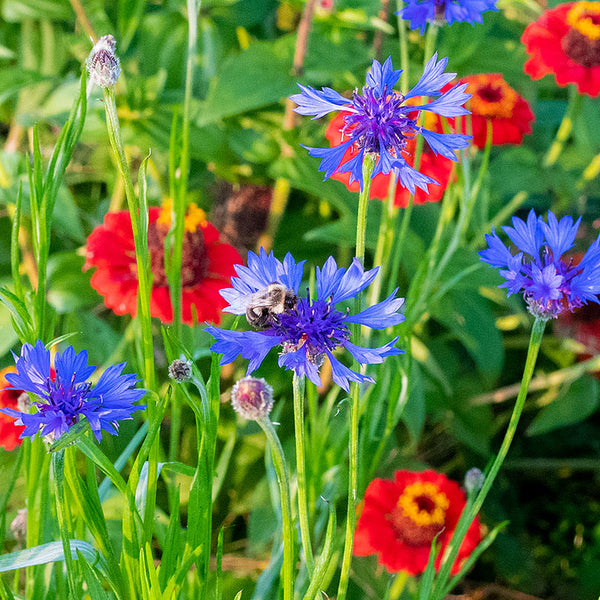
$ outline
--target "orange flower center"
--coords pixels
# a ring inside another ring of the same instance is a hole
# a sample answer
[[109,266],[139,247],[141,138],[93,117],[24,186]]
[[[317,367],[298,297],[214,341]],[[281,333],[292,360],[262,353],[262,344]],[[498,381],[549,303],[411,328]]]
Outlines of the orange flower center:
[[[182,287],[192,287],[204,279],[208,269],[208,258],[205,245],[203,230],[207,223],[205,212],[192,202],[188,208],[184,221],[184,229],[181,277]],[[168,283],[165,267],[164,257],[165,251],[165,241],[171,225],[172,200],[167,200],[162,206],[158,219],[148,227],[148,242],[151,259],[151,270],[153,274],[153,287],[166,287]]]
[[562,48],[566,55],[574,61],[588,68],[600,65],[600,2],[594,1],[582,1],[574,4],[567,14],[566,21],[570,28],[568,32],[561,41]]
[[491,77],[485,74],[475,76],[470,78],[468,90],[473,95],[469,102],[469,107],[473,114],[486,118],[512,118],[514,108],[518,98],[518,94],[501,78]]
[[393,511],[388,517],[398,538],[408,545],[417,546],[429,546],[434,538],[444,527],[446,519],[446,513],[449,507],[449,499],[435,483],[418,481],[407,486],[401,494]]

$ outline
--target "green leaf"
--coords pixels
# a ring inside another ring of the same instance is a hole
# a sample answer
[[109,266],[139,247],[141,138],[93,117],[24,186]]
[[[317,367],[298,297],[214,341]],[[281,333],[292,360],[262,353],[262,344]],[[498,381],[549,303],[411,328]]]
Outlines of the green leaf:
[[36,72],[25,70],[20,67],[8,67],[0,70],[0,105],[17,94],[23,89],[29,86],[49,79]]
[[197,121],[198,126],[208,125],[221,119],[259,108],[280,101],[297,90],[296,81],[290,74],[292,64],[291,55],[293,38],[290,36],[273,42],[254,42],[248,49],[229,56],[222,62],[218,73],[209,90],[206,100],[201,108]]
[[92,288],[90,284],[91,273],[82,271],[84,258],[74,252],[61,252],[52,254],[48,261],[48,290],[47,297],[49,302],[59,314],[71,313],[79,309],[98,305],[98,295]]
[[600,403],[600,385],[597,379],[591,376],[585,376],[571,384],[565,391],[557,396],[555,400],[541,410],[527,430],[527,434],[531,436],[547,433],[555,429],[583,421],[597,410]]
[[[20,551],[1,555],[0,558],[0,572],[5,572],[32,566],[37,565],[46,564],[52,562],[63,561],[65,557],[62,542],[52,542],[37,546]],[[77,552],[81,552],[88,561],[93,564],[97,564],[101,558],[97,550],[87,542],[78,540],[69,540],[73,560],[77,560]]]

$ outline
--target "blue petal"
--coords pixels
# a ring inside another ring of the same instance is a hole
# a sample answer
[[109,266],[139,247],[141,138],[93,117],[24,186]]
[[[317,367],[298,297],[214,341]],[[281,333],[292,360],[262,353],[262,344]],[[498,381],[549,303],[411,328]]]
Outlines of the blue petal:
[[446,158],[455,161],[459,160],[454,151],[454,150],[467,147],[471,138],[471,135],[436,133],[422,128],[421,133],[434,153],[436,155],[440,154]]
[[343,107],[346,110],[353,110],[348,99],[343,97],[336,91],[328,87],[324,87],[319,91],[309,86],[298,85],[303,92],[290,96],[290,99],[297,104],[297,108],[293,109],[297,113],[306,116],[314,115],[313,119],[317,119],[331,112],[339,110]]
[[364,188],[363,173],[363,165],[365,149],[361,148],[352,158],[343,163],[338,167],[337,172],[341,173],[350,172],[350,178],[349,183],[351,184],[355,181],[359,182],[360,191],[362,192]]
[[51,375],[50,360],[50,352],[39,339],[34,347],[27,343],[23,344],[20,357],[15,356],[17,373],[8,373],[5,378],[14,388],[30,392],[42,397],[46,395],[48,391],[48,384]]
[[344,318],[344,323],[357,323],[375,329],[381,329],[401,323],[405,320],[405,316],[398,312],[404,304],[404,298],[396,298],[397,288],[385,300],[373,305],[358,313],[353,315],[349,315]]
[[76,354],[72,346],[69,346],[62,354],[57,353],[54,360],[55,366],[56,378],[57,382],[67,388],[72,384],[77,384],[85,382],[92,375],[96,368],[93,364],[88,366],[88,355],[86,349]]
[[513,256],[509,249],[503,243],[495,231],[495,228],[492,228],[492,234],[485,234],[485,239],[488,244],[489,248],[483,250],[479,252],[480,259],[484,262],[495,268],[507,267]]
[[366,85],[376,91],[379,97],[383,97],[384,94],[389,94],[401,76],[402,70],[393,70],[391,57],[388,57],[382,66],[376,59],[374,59],[371,67],[366,76]]
[[451,81],[456,77],[456,73],[444,73],[449,58],[443,58],[437,61],[437,51],[427,63],[421,77],[415,86],[406,94],[405,99],[417,96],[438,96],[442,87]]
[[539,252],[544,240],[544,234],[540,225],[540,221],[532,208],[529,214],[526,222],[516,216],[512,218],[513,227],[508,226],[503,228],[511,240],[516,245],[518,249],[527,253],[535,259],[539,259]]
[[294,371],[298,377],[306,377],[317,386],[322,385],[321,379],[319,373],[318,367],[307,358],[305,346],[293,352],[285,352],[281,354],[278,359],[278,365]]
[[212,352],[223,354],[223,357],[220,363],[222,365],[233,362],[239,355],[250,361],[248,367],[247,373],[250,374],[259,367],[270,350],[283,342],[283,337],[266,335],[264,333],[251,331],[232,331],[218,328],[211,326],[207,326],[204,330],[213,336],[216,341],[211,347]]
[[333,355],[330,351],[326,350],[326,353],[330,361],[332,372],[332,377],[333,381],[347,392],[349,392],[349,382],[352,381],[360,383],[366,383],[364,382],[374,383],[374,380],[370,376],[363,375],[348,368],[336,358]]
[[348,148],[354,143],[352,139],[346,142],[332,148],[315,148],[304,146],[309,152],[309,155],[315,157],[322,159],[318,169],[321,172],[325,172],[325,180],[338,170]]
[[572,216],[564,216],[559,222],[554,214],[548,210],[548,224],[542,221],[540,225],[544,233],[546,241],[553,253],[555,259],[559,258],[566,251],[573,247],[575,238],[581,221],[581,216],[574,224]]
[[415,188],[418,187],[428,194],[428,184],[434,184],[439,185],[439,183],[432,178],[416,170],[403,160],[397,160],[394,165],[398,172],[398,177],[401,185],[409,190],[411,194],[415,194]]
[[467,82],[464,84],[458,84],[429,103],[413,107],[408,105],[406,109],[411,111],[418,110],[423,110],[432,112],[442,116],[453,117],[470,114],[470,111],[464,107],[464,103],[472,97],[472,94],[465,93],[464,91],[468,86]]
[[355,345],[347,341],[344,345],[356,361],[363,365],[368,364],[379,364],[383,362],[385,358],[389,356],[402,354],[404,351],[394,346],[400,338],[396,337],[384,346],[373,348],[368,348]]
[[355,297],[363,290],[371,284],[379,272],[379,266],[365,272],[363,267],[359,260],[355,257],[351,265],[341,277],[336,289],[334,289],[331,295],[333,304]]
[[428,22],[435,20],[435,2],[431,1],[413,0],[405,0],[406,5],[402,10],[397,12],[396,14],[400,14],[402,19],[409,21],[410,29],[420,29],[420,33],[424,34]]
[[316,274],[317,296],[319,300],[326,300],[338,287],[342,277],[346,271],[343,267],[338,269],[337,264],[333,256],[329,256],[322,268],[322,271],[318,266],[316,269]]

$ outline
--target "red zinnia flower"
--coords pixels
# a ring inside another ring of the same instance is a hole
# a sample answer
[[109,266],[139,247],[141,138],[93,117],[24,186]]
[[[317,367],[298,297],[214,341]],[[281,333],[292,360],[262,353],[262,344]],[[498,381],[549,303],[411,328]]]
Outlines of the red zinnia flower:
[[[219,323],[221,310],[227,303],[219,294],[219,290],[230,285],[230,277],[235,274],[234,265],[242,262],[240,255],[233,247],[219,241],[219,231],[206,220],[204,211],[191,204],[186,215],[182,267],[182,322],[192,325],[194,321],[193,306],[196,320],[200,322],[206,320]],[[106,306],[119,315],[128,314],[135,316],[137,309],[138,278],[133,235],[129,211],[107,212],[103,225],[96,227],[87,240],[85,269],[97,267],[91,279],[91,286],[103,296]],[[152,316],[157,317],[164,323],[173,321],[173,312],[164,265],[164,241],[170,226],[170,206],[167,202],[162,208],[150,206],[148,240],[153,278],[150,307]]]
[[[453,533],[466,502],[466,497],[457,484],[442,474],[429,470],[421,472],[401,470],[395,472],[394,480],[374,479],[367,488],[356,530],[353,553],[358,556],[378,554],[378,561],[390,572],[404,571],[410,575],[416,575],[424,572],[427,564],[433,539],[438,535],[437,541],[441,548],[436,560],[436,569],[440,565],[442,557]],[[457,573],[465,560],[477,546],[481,539],[480,523],[476,518],[465,536],[451,573]]]
[[[473,139],[472,144],[479,148],[484,148],[486,143],[488,122],[492,123],[492,145],[515,144],[520,144],[524,135],[532,132],[530,123],[535,119],[527,101],[508,85],[501,74],[492,73],[467,76],[461,79],[458,83],[468,83],[467,92],[472,93],[472,98],[466,103],[466,107],[472,112],[471,123]],[[466,123],[469,118],[463,118],[461,128],[461,133],[466,133]]]
[[[0,413],[0,447],[4,448],[8,451],[12,450],[16,447],[21,445],[22,440],[18,439],[20,435],[25,428],[24,426],[15,426],[15,418]],[[16,368],[11,366],[0,371],[0,408],[5,408],[18,409],[18,400],[21,395],[26,393],[21,390],[15,390],[5,378],[6,373],[12,373],[16,372]]]
[[575,83],[579,92],[594,97],[600,95],[600,1],[581,1],[563,4],[545,12],[539,20],[527,26],[521,39],[530,57],[524,67],[525,72],[537,80],[548,74],[553,74],[559,86]]
[[[419,169],[419,172],[431,177],[437,181],[440,185],[430,185],[428,194],[418,187],[412,201],[416,204],[423,204],[427,202],[436,202],[440,201],[448,184],[454,168],[454,162],[442,156],[435,156],[425,141]],[[329,122],[325,135],[332,147],[339,145],[344,141],[342,131],[344,124],[344,116],[350,113],[340,112]],[[372,179],[369,197],[383,200],[387,198],[390,181],[392,174],[384,174],[380,173]],[[407,207],[411,193],[399,184],[396,189],[394,204],[398,207]],[[349,185],[350,173],[341,173],[335,172],[330,178],[343,182],[350,191],[359,192],[359,183],[355,181]],[[409,166],[414,166],[414,155],[416,147],[416,141],[412,139],[408,141],[406,159]],[[437,127],[428,127],[439,133],[443,132],[440,121],[436,118]],[[344,156],[342,162],[346,161],[353,151],[351,146]]]

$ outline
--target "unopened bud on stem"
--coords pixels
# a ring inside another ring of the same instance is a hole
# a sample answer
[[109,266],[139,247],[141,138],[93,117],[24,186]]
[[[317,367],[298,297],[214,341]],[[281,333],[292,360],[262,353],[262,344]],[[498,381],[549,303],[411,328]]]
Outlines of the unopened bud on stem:
[[86,65],[91,82],[102,88],[105,88],[114,86],[119,76],[121,71],[119,58],[115,54],[115,41],[113,35],[105,35],[95,44],[86,61]]
[[256,378],[249,376],[238,381],[232,389],[232,405],[235,411],[248,420],[258,420],[269,415],[273,405],[273,388],[262,378]]

